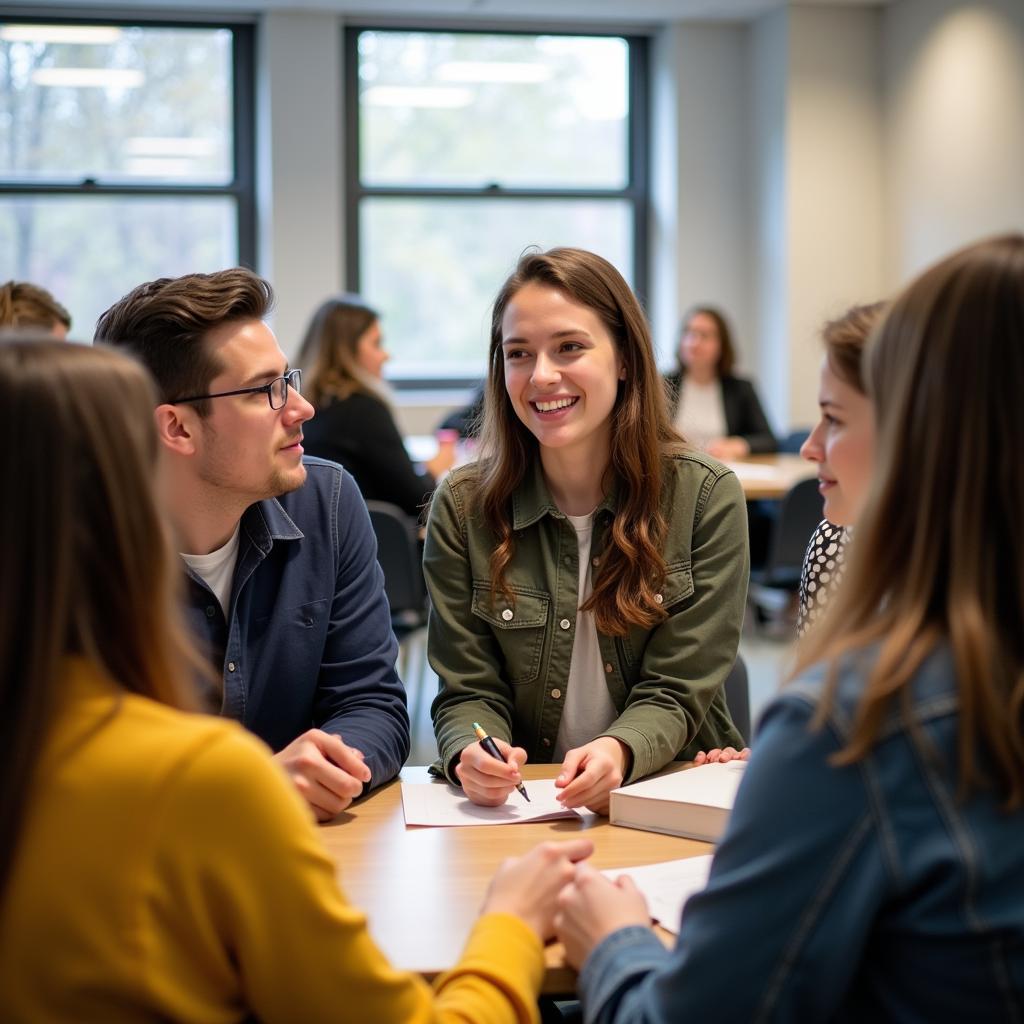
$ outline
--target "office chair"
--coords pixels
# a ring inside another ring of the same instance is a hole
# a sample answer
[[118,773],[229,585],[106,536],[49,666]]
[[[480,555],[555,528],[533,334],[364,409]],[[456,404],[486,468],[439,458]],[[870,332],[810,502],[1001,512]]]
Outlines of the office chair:
[[737,654],[736,660],[724,683],[725,699],[731,717],[745,744],[749,745],[751,736],[750,704],[748,671],[742,656]]
[[817,479],[809,478],[795,483],[782,499],[779,514],[770,539],[768,556],[763,568],[751,572],[748,599],[754,608],[756,621],[763,625],[773,614],[776,618],[792,604],[792,596],[798,589],[802,563],[811,536],[823,518],[823,500],[819,492]]
[[398,671],[408,692],[412,681],[415,700],[410,701],[410,717],[414,722],[422,680],[421,658],[412,663],[412,655],[421,644],[427,620],[427,602],[422,570],[419,540],[415,521],[395,504],[367,500],[366,504],[377,541],[377,556],[384,575],[384,588],[390,607],[392,628],[399,642]]

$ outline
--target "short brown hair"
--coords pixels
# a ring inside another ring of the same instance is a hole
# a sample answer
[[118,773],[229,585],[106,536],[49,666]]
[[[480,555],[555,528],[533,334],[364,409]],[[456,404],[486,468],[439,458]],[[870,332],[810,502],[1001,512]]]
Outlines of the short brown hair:
[[[95,340],[127,349],[142,361],[156,380],[161,402],[173,402],[184,397],[208,392],[210,382],[220,371],[220,365],[203,344],[208,333],[226,323],[262,320],[273,306],[273,292],[269,283],[247,268],[238,267],[208,274],[193,274],[175,278],[163,278],[140,285],[108,309],[97,321]],[[197,402],[192,404],[200,416],[208,414],[209,402]]]
[[[736,361],[736,351],[728,321],[723,313],[715,307],[698,305],[689,309],[683,319],[680,334],[680,340],[687,329],[692,318],[697,315],[706,315],[715,322],[718,333],[720,345],[720,354],[716,368],[717,376],[722,377],[731,376],[734,370]],[[680,370],[685,373],[685,369],[680,362]]]
[[49,331],[59,323],[70,330],[72,320],[68,310],[43,288],[28,282],[19,282],[11,280],[0,286],[0,328],[37,329]]
[[841,316],[827,322],[821,331],[829,367],[836,376],[862,394],[866,392],[861,364],[864,349],[869,336],[881,319],[885,306],[883,301],[851,307]]

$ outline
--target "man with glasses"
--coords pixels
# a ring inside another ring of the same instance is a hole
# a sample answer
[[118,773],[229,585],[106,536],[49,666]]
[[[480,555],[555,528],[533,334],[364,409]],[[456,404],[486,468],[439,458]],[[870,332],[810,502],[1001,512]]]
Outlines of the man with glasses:
[[160,394],[155,419],[162,452],[162,483],[167,513],[177,536],[187,576],[187,611],[193,633],[217,669],[217,683],[208,693],[211,709],[237,719],[268,743],[320,820],[332,819],[360,793],[395,777],[409,752],[409,725],[404,689],[394,669],[397,650],[368,514],[352,478],[334,463],[303,456],[302,425],[313,416],[313,408],[301,395],[301,371],[290,368],[272,332],[263,321],[273,302],[270,284],[244,268],[160,280],[139,286],[104,313],[97,324],[96,339],[131,351],[152,371]]

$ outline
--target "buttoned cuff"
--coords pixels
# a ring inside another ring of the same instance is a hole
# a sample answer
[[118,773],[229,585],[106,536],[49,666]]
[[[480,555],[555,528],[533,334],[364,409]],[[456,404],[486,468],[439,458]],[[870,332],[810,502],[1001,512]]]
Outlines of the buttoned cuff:
[[583,1004],[585,1024],[591,1024],[601,1019],[603,1012],[611,1000],[617,1002],[624,989],[640,982],[649,973],[665,962],[669,953],[651,929],[645,926],[629,926],[613,932],[594,948],[586,960],[579,975],[577,988]]

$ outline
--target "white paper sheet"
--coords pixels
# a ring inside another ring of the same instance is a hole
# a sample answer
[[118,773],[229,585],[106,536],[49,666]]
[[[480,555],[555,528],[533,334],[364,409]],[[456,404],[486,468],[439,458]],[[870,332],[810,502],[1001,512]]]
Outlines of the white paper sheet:
[[646,898],[652,918],[668,931],[678,935],[683,907],[690,896],[706,888],[713,855],[705,855],[628,868],[605,869],[602,873],[613,881],[621,875],[629,875]]
[[554,779],[525,781],[524,785],[530,797],[529,803],[516,791],[512,792],[505,803],[498,807],[486,807],[473,804],[460,789],[449,784],[431,783],[401,783],[403,806],[406,825],[429,826],[465,826],[510,824],[558,818],[574,818],[579,816],[575,811],[565,809],[556,799]]

